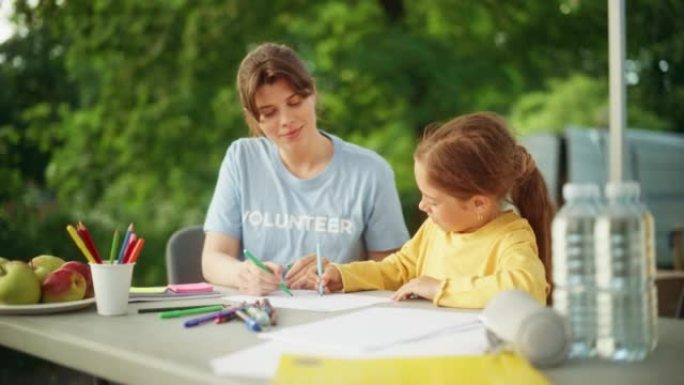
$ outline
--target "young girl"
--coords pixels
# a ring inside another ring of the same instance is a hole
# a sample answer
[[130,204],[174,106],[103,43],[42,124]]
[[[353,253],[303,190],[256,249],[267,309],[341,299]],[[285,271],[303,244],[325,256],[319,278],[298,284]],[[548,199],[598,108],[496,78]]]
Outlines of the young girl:
[[[493,113],[476,113],[456,118],[440,126],[427,129],[414,154],[416,182],[423,196],[418,207],[429,216],[416,234],[397,252],[378,262],[368,261],[345,264],[328,264],[320,281],[326,291],[396,290],[392,299],[401,300],[414,296],[431,300],[435,305],[466,308],[482,308],[497,292],[515,288],[525,291],[544,304],[549,290],[550,254],[550,223],[553,210],[544,181],[534,161],[524,148],[516,143],[502,119]],[[509,200],[521,214],[505,207]]]

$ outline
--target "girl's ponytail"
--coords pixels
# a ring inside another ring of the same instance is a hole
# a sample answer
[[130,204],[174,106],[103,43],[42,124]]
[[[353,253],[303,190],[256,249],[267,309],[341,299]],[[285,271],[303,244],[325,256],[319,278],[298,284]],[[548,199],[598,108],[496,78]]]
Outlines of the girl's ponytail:
[[520,173],[515,184],[511,190],[510,195],[512,202],[518,209],[521,216],[527,219],[534,231],[537,242],[539,256],[545,268],[547,282],[552,283],[551,278],[552,261],[551,254],[551,236],[550,232],[551,222],[554,210],[544,179],[536,164],[524,147],[518,145],[518,151],[520,162]]

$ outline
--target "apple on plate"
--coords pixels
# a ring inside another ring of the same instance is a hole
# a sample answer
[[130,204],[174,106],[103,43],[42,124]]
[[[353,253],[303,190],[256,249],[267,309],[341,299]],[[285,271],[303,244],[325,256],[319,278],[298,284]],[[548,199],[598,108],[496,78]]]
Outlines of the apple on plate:
[[66,262],[61,258],[56,256],[50,255],[41,255],[34,257],[30,260],[29,264],[33,269],[36,275],[41,283],[45,280],[46,276],[51,272],[56,270]]
[[68,261],[61,266],[58,270],[70,270],[75,271],[81,274],[85,278],[86,282],[86,287],[85,298],[90,298],[94,296],[94,292],[91,271],[90,267],[88,264],[78,261]]
[[84,298],[87,287],[86,279],[79,272],[69,269],[57,269],[46,276],[41,286],[42,298],[42,303],[66,302],[80,300]]
[[40,302],[41,289],[40,282],[34,272],[29,265],[21,261],[7,261],[0,264],[0,304],[14,305],[29,304],[34,304]]

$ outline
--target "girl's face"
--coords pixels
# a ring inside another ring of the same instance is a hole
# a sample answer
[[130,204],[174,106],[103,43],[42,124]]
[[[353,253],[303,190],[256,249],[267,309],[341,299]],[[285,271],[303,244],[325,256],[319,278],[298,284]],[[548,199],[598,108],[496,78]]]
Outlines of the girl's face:
[[430,182],[428,178],[427,171],[422,163],[416,160],[414,164],[414,169],[416,181],[422,196],[418,206],[420,210],[424,211],[434,222],[444,230],[450,232],[454,232],[465,233],[474,231],[482,225],[482,221],[478,219],[478,214],[476,202],[476,196],[464,201],[450,195],[439,189]]
[[259,127],[265,136],[274,142],[278,147],[291,148],[307,142],[317,133],[315,109],[315,93],[304,98],[296,93],[287,80],[279,79],[272,84],[266,84],[259,87],[255,94],[255,102],[258,113],[257,119]]

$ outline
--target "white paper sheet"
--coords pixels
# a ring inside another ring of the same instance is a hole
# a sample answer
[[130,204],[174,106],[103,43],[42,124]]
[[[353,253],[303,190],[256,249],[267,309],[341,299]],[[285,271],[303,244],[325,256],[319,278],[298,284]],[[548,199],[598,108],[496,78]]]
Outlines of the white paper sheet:
[[342,353],[334,349],[323,349],[313,346],[296,344],[273,340],[214,359],[210,363],[214,374],[222,376],[238,376],[271,379],[275,374],[279,364],[280,357],[283,353],[341,358],[383,358],[472,355],[484,354],[488,346],[484,327],[479,323],[478,325],[458,331],[448,329],[442,333],[413,342],[390,346],[390,347],[372,352],[360,353]]
[[394,345],[423,339],[448,330],[458,330],[481,324],[477,313],[465,313],[405,308],[392,308],[374,307],[318,321],[266,333],[260,333],[259,337],[297,344],[314,346],[326,349],[334,349],[342,352],[359,353],[384,349]]
[[320,297],[317,291],[309,290],[292,290],[293,297],[281,292],[274,292],[265,297],[261,297],[242,295],[234,295],[223,297],[224,300],[240,303],[244,301],[249,302],[253,302],[260,298],[268,298],[272,306],[277,307],[303,310],[327,312],[354,309],[381,303],[391,302],[390,298],[355,294],[341,293],[326,294]]

